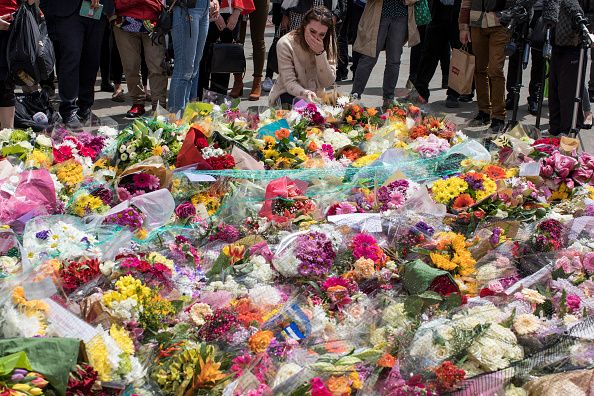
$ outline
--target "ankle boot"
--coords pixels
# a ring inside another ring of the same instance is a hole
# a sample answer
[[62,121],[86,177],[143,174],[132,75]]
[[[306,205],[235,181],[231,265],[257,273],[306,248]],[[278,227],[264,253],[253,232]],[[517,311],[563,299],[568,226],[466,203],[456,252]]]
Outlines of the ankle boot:
[[255,76],[253,82],[251,92],[249,96],[249,101],[256,101],[260,99],[262,88],[262,77],[260,76]]
[[243,94],[243,90],[244,86],[243,81],[243,75],[239,73],[235,73],[233,74],[234,78],[234,81],[233,86],[229,94],[230,98],[238,98],[242,96]]

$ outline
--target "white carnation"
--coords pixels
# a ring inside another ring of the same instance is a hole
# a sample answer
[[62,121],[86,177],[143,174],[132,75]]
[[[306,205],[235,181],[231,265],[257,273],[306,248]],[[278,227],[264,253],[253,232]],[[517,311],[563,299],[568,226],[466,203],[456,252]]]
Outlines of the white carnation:
[[35,140],[35,143],[41,146],[52,147],[52,139],[44,135],[38,135]]

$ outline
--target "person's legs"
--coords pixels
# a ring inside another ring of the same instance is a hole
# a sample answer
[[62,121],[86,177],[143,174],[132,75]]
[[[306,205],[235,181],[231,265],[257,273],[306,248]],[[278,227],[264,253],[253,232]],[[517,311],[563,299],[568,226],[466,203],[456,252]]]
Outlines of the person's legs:
[[372,57],[365,55],[360,55],[357,67],[353,81],[352,93],[360,96],[363,94],[371,73],[376,63],[380,53],[383,48],[386,41],[391,22],[390,18],[381,18],[378,33],[376,51],[376,56]]
[[337,73],[337,81],[341,81],[346,79],[348,75],[349,54],[348,47],[348,27],[347,23],[343,22],[337,28],[338,35],[337,40],[338,53],[337,68],[336,75]]
[[80,113],[85,119],[94,103],[94,89],[100,62],[101,47],[102,41],[101,39],[107,22],[106,18],[102,17],[99,21],[87,18],[83,18],[86,25],[85,30],[84,42],[81,55],[81,60],[79,76],[79,90],[77,104]]
[[126,81],[130,97],[133,105],[140,105],[144,106],[145,95],[140,73],[141,61],[142,33],[125,32],[120,28],[114,26],[114,32],[118,48],[119,48],[124,72],[126,76]]
[[111,49],[110,45],[112,32],[111,25],[107,23],[105,26],[101,47],[100,67],[101,81],[101,90],[103,90],[110,92],[114,89],[111,85]]
[[540,93],[541,81],[542,73],[545,66],[541,50],[533,49],[531,51],[532,60],[531,58],[531,66],[529,88],[529,96],[528,100],[536,102],[538,101],[538,97]]
[[590,57],[591,59],[590,68],[589,78],[588,89],[592,97],[594,94],[594,49],[593,47],[590,51]]
[[508,30],[504,27],[499,25],[499,27],[489,28],[489,46],[488,51],[489,55],[488,72],[489,82],[491,89],[491,94],[490,99],[492,112],[491,117],[500,120],[505,120],[506,113],[505,104],[505,77],[504,73],[505,57],[505,47],[509,40]]
[[548,98],[549,118],[549,129],[550,133],[556,135],[561,132],[561,114],[560,89],[560,78],[561,72],[567,59],[563,59],[565,53],[561,47],[553,46],[552,55],[550,63]]
[[76,100],[79,95],[79,76],[81,55],[83,51],[83,46],[85,34],[85,27],[83,19],[77,14],[69,17],[57,17],[54,19],[55,25],[55,32],[59,50],[58,52],[60,57],[57,66],[58,85],[60,100],[59,111],[63,119],[71,118],[73,114],[77,111]]
[[219,38],[221,33],[212,21],[209,25],[205,45],[205,50],[201,61],[199,73],[197,95],[198,98],[202,98],[204,89],[208,90],[210,89],[211,67],[210,65],[212,57],[212,46]]
[[111,72],[111,80],[117,85],[121,85],[123,76],[123,68],[121,58],[112,28],[110,42],[111,42],[110,46],[111,50],[111,64],[110,68]]
[[430,95],[429,84],[435,73],[439,60],[441,49],[447,46],[449,49],[449,42],[446,34],[447,25],[435,23],[431,22],[428,26],[426,30],[425,44],[421,55],[419,68],[417,73],[417,77],[414,83],[416,90],[423,99],[428,100]]
[[521,67],[520,62],[520,57],[519,52],[517,49],[509,58],[507,72],[506,85],[507,97],[507,101],[510,102],[513,98],[513,90],[517,82],[517,68]]
[[202,0],[204,3],[199,3],[193,11],[193,19],[198,23],[193,25],[197,34],[195,57],[193,63],[193,70],[191,84],[189,94],[190,101],[195,100],[202,95],[198,90],[200,66],[205,49],[205,45],[209,28],[209,4],[207,0]]
[[[576,88],[580,53],[581,49],[574,47],[567,47],[563,49],[563,54],[561,57],[562,63],[557,75],[558,79],[558,91],[560,107],[560,116],[559,131],[562,133],[569,133],[571,129],[574,107],[575,92]],[[578,106],[577,123],[578,127],[583,124],[583,106]]]
[[[418,26],[418,29],[421,40],[418,44],[412,47],[410,53],[410,62],[409,81],[414,84],[417,74],[420,62],[421,55],[425,41],[426,24],[422,26]],[[405,26],[407,26],[407,22],[405,20]]]
[[478,107],[479,111],[487,114],[491,113],[490,91],[488,71],[489,59],[489,36],[483,32],[484,29],[473,27],[471,29],[471,36],[473,47],[473,52],[475,56],[475,79]]
[[[14,123],[15,103],[14,86],[9,76],[9,71],[6,56],[0,57],[0,129],[9,128],[14,128]],[[9,34],[7,31],[0,31],[0,53],[5,54],[8,42]]]
[[[196,97],[196,93],[191,91],[193,83],[197,91],[197,81],[198,75],[197,71],[196,59],[201,59],[203,44],[201,49],[199,43],[203,28],[201,25],[204,9],[208,10],[207,0],[199,0],[197,3],[197,8],[186,10],[180,7],[175,7],[173,13],[172,36],[175,66],[173,70],[169,92],[168,101],[168,110],[174,113],[184,109],[189,100]],[[189,34],[191,30],[194,34]]]
[[148,34],[142,34],[141,36],[142,44],[144,48],[144,55],[148,70],[148,78],[150,83],[152,107],[154,110],[159,105],[166,109],[167,87],[167,75],[164,67],[165,52],[165,48],[163,44],[153,43]]
[[268,16],[269,4],[269,0],[255,0],[254,2],[256,10],[249,15],[250,31],[253,53],[254,77],[262,77],[262,76],[266,54],[266,46],[264,36]]
[[389,26],[385,47],[386,49],[386,63],[383,80],[383,100],[393,100],[395,90],[398,80],[401,61],[401,57],[408,33],[407,16],[401,17],[391,18],[392,20]]

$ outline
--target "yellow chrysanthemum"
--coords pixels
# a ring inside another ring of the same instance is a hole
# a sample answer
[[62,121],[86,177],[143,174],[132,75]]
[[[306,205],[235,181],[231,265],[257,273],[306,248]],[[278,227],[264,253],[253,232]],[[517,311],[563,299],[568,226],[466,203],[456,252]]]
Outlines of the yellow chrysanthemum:
[[28,165],[39,168],[50,168],[52,161],[49,155],[45,152],[41,150],[35,149],[28,155],[27,161]]
[[374,154],[366,155],[358,159],[352,163],[353,166],[358,168],[368,166],[380,157],[380,153],[376,153]]
[[150,296],[152,290],[144,285],[140,280],[136,279],[130,275],[121,277],[116,283],[114,291],[110,291],[104,294],[103,299],[104,304],[110,309],[113,303],[129,299],[133,299],[140,302]]
[[83,181],[83,169],[81,165],[75,161],[71,160],[62,163],[57,166],[56,176],[61,183],[69,187],[73,187]]
[[111,366],[109,362],[108,351],[102,335],[98,334],[86,343],[86,350],[90,365],[98,372],[100,381],[111,381]]
[[168,259],[164,256],[159,253],[155,252],[151,252],[148,256],[148,261],[154,264],[155,263],[160,263],[172,270],[174,269],[174,264],[173,260]]
[[112,323],[110,330],[110,335],[120,348],[124,352],[129,355],[133,355],[135,352],[134,342],[130,337],[127,330]]
[[488,177],[484,176],[483,181],[483,190],[478,190],[476,193],[476,197],[477,201],[479,201],[492,195],[497,192],[497,185],[493,180]]
[[308,158],[303,149],[299,147],[295,147],[297,148],[290,149],[289,152],[291,154],[297,157],[297,158],[303,162],[307,161]]
[[72,212],[78,216],[82,217],[90,213],[100,213],[106,210],[108,208],[101,199],[92,195],[86,194],[87,195],[82,195],[77,198],[72,207]]
[[468,188],[468,184],[465,181],[458,177],[453,177],[443,180],[438,180],[433,183],[431,190],[432,190],[432,194],[436,202],[446,204],[459,195],[466,192]]

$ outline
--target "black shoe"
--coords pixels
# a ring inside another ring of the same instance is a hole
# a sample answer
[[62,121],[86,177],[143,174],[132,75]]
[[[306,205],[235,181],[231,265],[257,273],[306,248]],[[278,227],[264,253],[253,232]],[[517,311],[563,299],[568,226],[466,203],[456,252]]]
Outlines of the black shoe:
[[449,85],[448,77],[446,76],[444,77],[442,77],[442,84],[441,88],[443,89],[447,89]]
[[458,98],[454,97],[455,96],[448,95],[445,102],[445,106],[448,108],[459,108],[460,106],[460,104]]
[[460,95],[458,99],[461,102],[465,103],[469,103],[473,101],[474,94],[470,93],[472,94]]
[[72,113],[64,117],[63,118],[63,122],[66,127],[72,130],[78,130],[82,129],[83,126],[76,112],[72,112]]
[[79,108],[78,112],[77,110],[77,115],[83,124],[87,122],[91,116],[91,112],[90,108],[85,109]]
[[529,98],[528,99],[528,111],[531,115],[536,116],[538,113],[538,104],[536,100]]
[[468,126],[471,127],[483,126],[488,124],[491,120],[490,115],[482,111],[479,111],[477,115],[469,122]]
[[343,72],[345,73],[340,72],[342,73],[337,73],[336,78],[336,82],[340,82],[344,81],[348,79],[348,72]]
[[505,103],[505,109],[508,110],[513,110],[514,108],[514,101],[513,97],[507,97]]
[[504,120],[493,118],[490,125],[489,130],[493,133],[499,134],[505,127],[505,123]]
[[105,83],[107,84],[102,83],[101,85],[101,89],[99,89],[103,92],[111,92],[111,93],[115,92],[115,88],[114,84],[110,83]]

